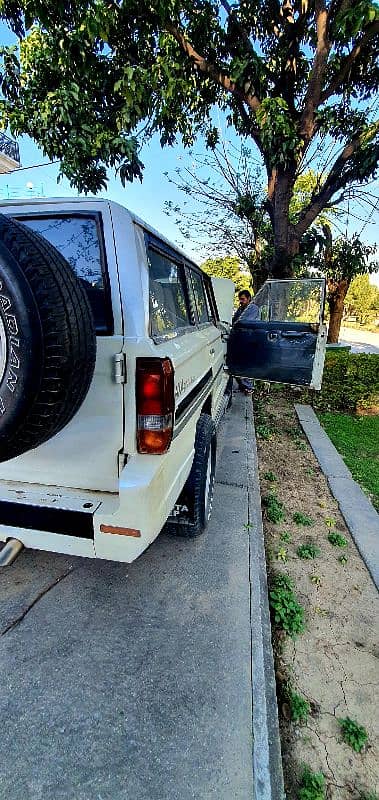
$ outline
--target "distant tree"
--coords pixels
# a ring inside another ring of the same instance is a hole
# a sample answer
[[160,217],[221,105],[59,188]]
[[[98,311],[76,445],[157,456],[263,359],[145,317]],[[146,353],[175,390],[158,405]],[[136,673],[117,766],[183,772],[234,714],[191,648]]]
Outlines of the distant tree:
[[379,288],[370,282],[368,273],[363,275],[359,275],[353,279],[345,298],[345,315],[357,317],[358,321],[362,324],[366,324],[379,318]]
[[344,311],[345,298],[353,279],[360,275],[368,275],[378,270],[379,266],[378,262],[372,259],[376,251],[376,245],[370,245],[363,243],[357,235],[350,238],[342,236],[333,241],[330,229],[324,226],[324,239],[318,251],[309,260],[310,266],[324,274],[327,280],[327,301],[330,314],[328,334],[328,343],[337,343]]
[[[221,111],[242,142],[255,146],[265,172],[265,205],[273,232],[272,271],[276,278],[292,275],[292,261],[299,253],[302,239],[323,209],[336,205],[376,175],[379,157],[379,121],[373,111],[378,82],[379,7],[373,0],[191,0],[43,0],[4,0],[0,7],[0,17],[13,28],[20,46],[0,48],[0,116],[3,127],[9,126],[13,135],[30,134],[50,159],[60,158],[62,171],[79,190],[96,192],[106,184],[106,166],[115,167],[124,181],[142,177],[140,143],[158,132],[162,145],[173,145],[178,136],[185,146],[191,146],[200,131],[205,132],[209,148],[216,146],[219,135],[214,123],[216,109]],[[297,179],[319,155],[318,184],[294,223],[289,209]]]
[[252,290],[251,274],[236,256],[227,256],[223,258],[209,258],[201,264],[201,268],[208,274],[211,276],[230,279],[234,282],[237,292],[244,289]]

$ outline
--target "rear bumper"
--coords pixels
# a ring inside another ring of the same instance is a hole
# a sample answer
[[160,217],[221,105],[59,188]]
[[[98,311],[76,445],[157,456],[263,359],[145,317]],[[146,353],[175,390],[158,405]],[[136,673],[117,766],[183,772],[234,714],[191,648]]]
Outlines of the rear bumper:
[[72,489],[0,481],[0,542],[15,537],[26,547],[60,553],[126,562],[134,561],[151,543],[157,536],[165,523],[174,505],[191,468],[193,453],[181,436],[177,438],[165,456],[132,456],[121,473],[118,494],[89,492]]

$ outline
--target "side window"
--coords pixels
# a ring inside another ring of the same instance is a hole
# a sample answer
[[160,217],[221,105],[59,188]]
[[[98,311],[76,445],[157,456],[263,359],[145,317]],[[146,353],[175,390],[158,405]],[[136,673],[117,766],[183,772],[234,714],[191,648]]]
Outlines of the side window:
[[108,291],[107,291],[100,238],[101,233],[95,217],[80,215],[68,216],[47,216],[20,218],[22,223],[38,233],[46,239],[64,256],[71,266],[86,292],[91,306],[97,334],[111,333],[112,325],[112,318]]
[[190,269],[191,282],[199,323],[209,322],[209,317],[207,301],[204,288],[202,275],[194,270]]
[[174,262],[167,256],[160,253],[154,249],[149,248],[148,255],[150,267],[149,278],[150,310],[151,336],[159,336],[174,333],[180,329],[191,325],[186,294],[183,267]]
[[203,278],[205,287],[206,297],[207,302],[209,319],[215,324],[217,323],[218,319],[217,307],[215,301],[213,292],[213,288],[210,280],[206,278]]

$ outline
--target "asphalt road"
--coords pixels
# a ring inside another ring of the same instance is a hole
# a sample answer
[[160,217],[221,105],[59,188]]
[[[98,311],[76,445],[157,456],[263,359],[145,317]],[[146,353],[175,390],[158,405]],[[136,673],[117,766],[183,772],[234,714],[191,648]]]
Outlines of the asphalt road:
[[246,489],[230,469],[231,458],[238,464],[241,426],[236,408],[225,428],[212,521],[206,535],[194,541],[175,540],[163,533],[142,557],[130,566],[25,550],[11,567],[0,570],[0,664],[1,675],[0,800],[240,800],[252,800],[252,725],[250,605]]
[[352,328],[342,327],[340,333],[340,344],[347,344],[351,345],[351,352],[360,353],[375,353],[379,354],[379,333],[375,333],[363,330],[357,330]]

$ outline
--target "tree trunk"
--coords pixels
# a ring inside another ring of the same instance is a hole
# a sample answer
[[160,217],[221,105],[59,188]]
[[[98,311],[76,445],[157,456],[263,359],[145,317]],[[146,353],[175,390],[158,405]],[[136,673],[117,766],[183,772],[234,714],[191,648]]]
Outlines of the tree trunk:
[[328,290],[329,292],[327,300],[330,312],[330,318],[328,332],[327,343],[338,343],[340,330],[344,308],[344,301],[351,281],[347,279],[344,279],[337,282],[329,280],[328,283]]
[[293,256],[299,252],[299,241],[293,236],[293,227],[290,222],[289,217],[289,207],[293,192],[296,170],[296,166],[294,165],[284,172],[278,171],[275,177],[275,184],[271,201],[273,227],[274,229],[274,256],[271,265],[271,271],[274,278],[285,279],[291,278],[293,274],[292,263]]

